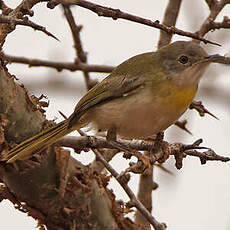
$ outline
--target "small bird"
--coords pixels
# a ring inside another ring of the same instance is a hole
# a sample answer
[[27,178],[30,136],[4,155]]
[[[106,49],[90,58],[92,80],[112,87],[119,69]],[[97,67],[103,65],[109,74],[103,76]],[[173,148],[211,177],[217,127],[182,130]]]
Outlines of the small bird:
[[194,42],[181,41],[177,41],[156,51],[142,54],[132,57],[116,67],[111,74],[102,81],[96,85],[83,96],[76,106],[74,111],[69,118],[50,128],[39,133],[21,143],[0,158],[3,161],[12,162],[18,159],[23,159],[27,158],[49,146],[62,137],[91,123],[98,129],[105,131],[114,130],[121,138],[130,139],[145,139],[163,131],[175,122],[184,113],[191,103],[197,91],[199,81],[208,66],[212,62],[216,62],[220,56],[214,55],[209,56],[200,45]]

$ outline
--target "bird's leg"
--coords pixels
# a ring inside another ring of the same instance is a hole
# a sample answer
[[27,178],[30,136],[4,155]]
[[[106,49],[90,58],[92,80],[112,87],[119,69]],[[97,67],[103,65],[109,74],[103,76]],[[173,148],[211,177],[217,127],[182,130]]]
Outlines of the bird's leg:
[[106,140],[110,142],[111,141],[112,142],[116,142],[117,140],[117,133],[116,128],[117,127],[113,126],[107,131]]
[[151,164],[154,164],[157,160],[160,163],[162,163],[166,161],[169,158],[170,154],[170,150],[167,142],[163,140],[164,136],[164,134],[165,133],[161,132],[160,133],[159,132],[154,140],[154,146],[152,150],[150,152],[150,158]]
[[130,149],[128,147],[121,143],[117,141],[117,133],[116,128],[117,127],[113,126],[107,131],[106,139],[108,142],[116,148],[121,150],[122,151],[126,151],[130,152]]
[[130,159],[133,156],[137,157],[138,161],[137,163],[131,165],[126,171],[120,174],[122,175],[128,172],[141,173],[144,171],[145,171],[145,169],[150,167],[150,164],[149,157],[148,157],[136,150],[132,149],[131,149],[127,146],[123,144],[118,141],[117,140],[116,127],[113,127],[108,130],[106,138],[109,143],[117,149],[124,152],[124,156],[126,159]]

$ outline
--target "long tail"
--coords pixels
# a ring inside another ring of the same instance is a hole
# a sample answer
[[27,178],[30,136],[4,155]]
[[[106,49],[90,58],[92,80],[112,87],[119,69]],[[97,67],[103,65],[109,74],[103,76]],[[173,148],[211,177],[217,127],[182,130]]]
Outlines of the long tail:
[[31,156],[35,153],[41,151],[46,148],[60,138],[64,136],[72,131],[71,129],[68,129],[68,121],[66,120],[62,122],[61,122],[53,127],[43,131],[36,135],[26,140],[18,145],[10,151],[1,157],[1,161],[7,161],[7,163],[12,162],[18,159],[23,159],[27,158]]

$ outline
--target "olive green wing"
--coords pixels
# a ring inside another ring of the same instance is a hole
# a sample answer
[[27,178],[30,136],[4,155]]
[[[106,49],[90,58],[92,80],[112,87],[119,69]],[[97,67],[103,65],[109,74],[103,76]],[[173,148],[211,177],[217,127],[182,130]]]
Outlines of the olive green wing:
[[86,111],[95,106],[102,103],[105,103],[116,98],[127,96],[135,91],[144,87],[144,79],[140,77],[136,76],[132,77],[128,76],[121,76],[114,73],[111,73],[108,77],[101,82],[99,83],[90,90],[87,93],[78,103],[75,108],[75,109],[74,113],[70,116],[69,121],[69,127],[70,127],[74,126],[79,119]]
[[69,127],[74,126],[82,115],[91,108],[99,104],[104,103],[119,97],[128,96],[133,93],[139,90],[142,90],[147,82],[150,75],[156,75],[153,72],[155,60],[156,53],[150,52],[152,53],[147,53],[138,55],[131,58],[124,62],[114,69],[112,73],[101,82],[88,91],[86,95],[81,99],[75,108],[74,113],[70,116],[69,121]]

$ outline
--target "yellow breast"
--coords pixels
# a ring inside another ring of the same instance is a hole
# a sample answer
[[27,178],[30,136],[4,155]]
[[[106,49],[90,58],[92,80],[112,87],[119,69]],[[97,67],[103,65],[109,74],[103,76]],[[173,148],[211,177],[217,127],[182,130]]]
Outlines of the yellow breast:
[[160,96],[159,100],[164,106],[164,107],[169,109],[169,113],[170,111],[172,112],[176,110],[182,110],[182,111],[186,110],[191,103],[197,91],[197,86],[189,87],[180,86],[170,83],[165,83],[161,88],[159,96]]

